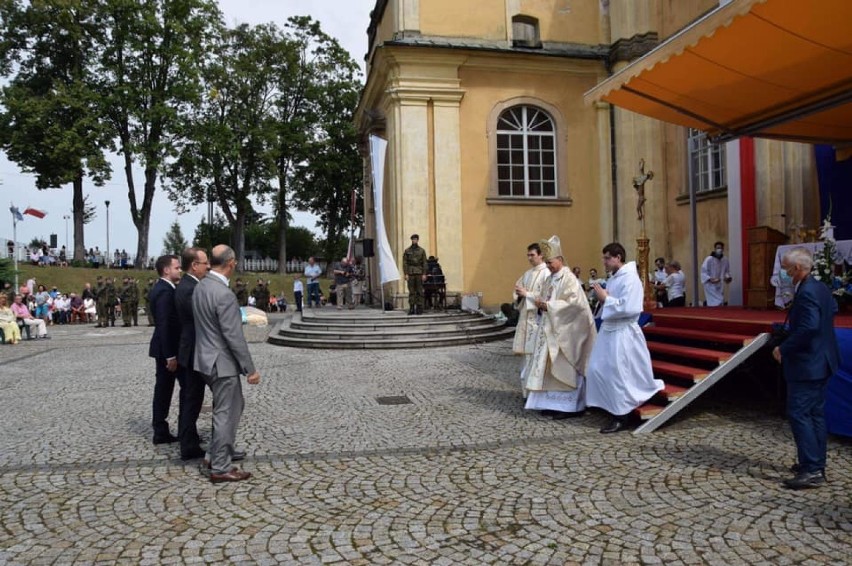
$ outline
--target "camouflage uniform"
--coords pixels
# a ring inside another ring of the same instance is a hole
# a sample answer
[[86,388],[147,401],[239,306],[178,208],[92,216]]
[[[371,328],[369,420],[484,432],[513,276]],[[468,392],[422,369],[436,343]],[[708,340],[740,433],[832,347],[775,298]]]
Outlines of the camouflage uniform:
[[101,276],[97,276],[96,283],[93,289],[94,300],[96,305],[96,312],[97,320],[96,327],[107,327],[106,315],[105,292],[105,285]]
[[236,285],[234,292],[238,301],[239,306],[244,307],[248,305],[248,292],[245,285],[241,280],[237,280]]
[[252,296],[254,297],[256,302],[255,307],[265,312],[269,312],[269,300],[270,296],[268,288],[261,282],[259,282],[252,292]]
[[106,326],[107,318],[111,326],[115,327],[115,309],[118,297],[113,278],[107,278],[105,283],[103,296],[105,312],[104,326]]
[[143,295],[144,304],[149,326],[154,326],[155,323],[152,311],[150,307],[150,293],[155,283],[155,279],[149,279],[147,284],[146,289]]
[[129,282],[129,298],[130,317],[132,320],[133,326],[138,326],[139,291],[138,284],[136,280],[130,277]]
[[119,296],[121,307],[122,322],[124,327],[131,327],[131,298],[130,283],[128,278],[123,279],[123,285],[120,291]]
[[[426,272],[427,262],[427,256],[425,250],[418,245],[418,242],[412,241],[412,245],[406,249],[403,255],[403,272],[407,277],[409,292],[409,314],[422,314],[424,306],[424,297],[423,276]],[[411,237],[412,240],[420,240],[416,234]]]

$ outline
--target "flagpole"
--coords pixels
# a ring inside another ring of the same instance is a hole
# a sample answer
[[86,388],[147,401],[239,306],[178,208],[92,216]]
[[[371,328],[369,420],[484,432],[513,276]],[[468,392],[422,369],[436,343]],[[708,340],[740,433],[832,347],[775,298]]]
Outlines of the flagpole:
[[12,215],[13,219],[13,254],[14,276],[14,291],[16,295],[19,291],[18,266],[17,254],[18,256],[17,247],[17,237],[16,233],[17,225],[17,218],[13,211]]

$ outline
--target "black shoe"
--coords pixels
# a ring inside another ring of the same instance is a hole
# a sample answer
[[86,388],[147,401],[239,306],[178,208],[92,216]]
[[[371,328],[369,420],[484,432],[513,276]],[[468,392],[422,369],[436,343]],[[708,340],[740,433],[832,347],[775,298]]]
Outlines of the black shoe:
[[186,451],[181,451],[181,459],[185,461],[192,460],[204,457],[205,451],[199,447],[195,447]]
[[600,429],[600,433],[604,434],[615,433],[619,432],[628,428],[627,419],[616,418],[612,420],[608,424]]
[[232,453],[232,458],[231,456],[232,461],[241,461],[245,459],[247,455],[248,454],[244,451],[240,451],[236,450]]
[[558,412],[553,410],[540,410],[539,413],[541,416],[548,417],[553,417],[558,414]]
[[410,308],[407,314],[410,315],[414,315],[415,313],[415,311],[413,307],[411,308]]
[[556,414],[552,415],[552,420],[562,420],[581,417],[585,414],[584,409],[583,411],[569,412],[556,412]]
[[785,487],[796,490],[800,489],[815,488],[820,486],[827,482],[822,471],[817,471],[815,472],[802,472],[796,475],[795,477],[784,480],[782,483]]
[[[802,470],[800,464],[797,463],[790,466],[789,471],[794,474],[798,475]],[[821,469],[820,472],[821,473],[823,478],[827,481],[827,477],[826,474],[825,469]]]
[[169,432],[164,435],[155,435],[153,438],[153,442],[156,446],[156,444],[166,444],[173,443],[178,441],[177,437],[170,434]]

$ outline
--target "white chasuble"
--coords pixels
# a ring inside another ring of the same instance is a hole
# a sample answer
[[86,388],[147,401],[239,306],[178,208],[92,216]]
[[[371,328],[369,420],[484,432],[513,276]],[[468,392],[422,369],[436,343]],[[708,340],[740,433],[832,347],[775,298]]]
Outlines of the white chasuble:
[[547,310],[542,311],[538,317],[534,332],[534,349],[524,369],[522,376],[528,396],[526,408],[538,410],[548,409],[566,412],[582,411],[585,407],[584,390],[584,377],[595,340],[596,332],[587,299],[579,282],[567,267],[546,279],[541,296],[546,299]]
[[621,267],[607,282],[607,296],[602,308],[602,323],[588,367],[587,378],[587,405],[601,408],[616,416],[626,415],[663,389],[664,383],[653,378],[650,356],[644,336],[638,322],[643,306],[643,288],[634,262],[629,262]]

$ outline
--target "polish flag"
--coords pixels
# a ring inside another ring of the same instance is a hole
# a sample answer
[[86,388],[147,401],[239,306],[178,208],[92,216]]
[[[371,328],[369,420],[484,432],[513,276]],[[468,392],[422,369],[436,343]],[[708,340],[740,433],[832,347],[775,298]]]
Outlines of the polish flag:
[[33,216],[41,219],[45,217],[47,213],[41,210],[29,207],[23,211],[23,214]]

